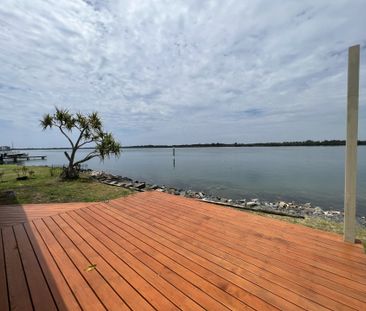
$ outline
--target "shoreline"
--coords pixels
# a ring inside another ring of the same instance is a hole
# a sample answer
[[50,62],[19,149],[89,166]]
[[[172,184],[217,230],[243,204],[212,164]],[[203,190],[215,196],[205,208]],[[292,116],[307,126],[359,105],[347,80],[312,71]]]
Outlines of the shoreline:
[[[204,202],[221,205],[222,206],[255,212],[263,213],[295,218],[319,218],[340,223],[343,222],[344,215],[343,211],[331,210],[324,210],[317,206],[312,206],[312,203],[299,204],[293,201],[291,202],[280,201],[274,202],[262,201],[257,198],[249,200],[243,199],[237,200],[209,195],[203,192],[191,190],[192,189],[176,189],[176,188],[164,185],[149,184],[144,181],[138,181],[130,178],[112,174],[102,171],[92,170],[87,170],[92,178],[99,182],[113,186],[122,187],[138,191],[158,191],[190,198],[194,198]],[[366,216],[357,216],[357,221],[362,227],[366,227]]]
[[[225,143],[221,142],[217,143],[200,143],[178,144],[154,144],[134,145],[130,145],[122,147],[121,149],[133,149],[156,148],[199,148],[232,147],[302,147],[333,146],[346,146],[346,140],[334,139],[328,140],[315,140],[293,141],[286,141],[278,142],[280,141],[264,142],[253,142],[245,143],[241,142]],[[14,150],[60,150],[71,149],[69,146],[65,147],[17,147],[3,146],[8,148],[7,151]],[[366,145],[366,140],[358,139],[358,146]],[[82,149],[94,149],[94,147],[83,147]]]

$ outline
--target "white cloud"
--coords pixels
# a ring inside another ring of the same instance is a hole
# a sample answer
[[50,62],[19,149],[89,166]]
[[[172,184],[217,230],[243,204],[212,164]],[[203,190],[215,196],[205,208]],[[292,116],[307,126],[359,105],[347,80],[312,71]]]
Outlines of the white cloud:
[[[38,126],[38,120],[43,113],[52,111],[54,105],[67,107],[74,111],[98,110],[102,115],[108,129],[114,132],[124,144],[256,141],[339,138],[344,137],[346,85],[347,47],[357,43],[362,45],[360,120],[360,137],[366,139],[365,89],[366,47],[365,20],[363,14],[366,8],[366,1],[218,1],[122,1],[74,0],[54,1],[1,0],[0,6],[0,131],[10,133],[0,139],[0,145],[13,138],[19,145],[35,145],[62,144],[62,140],[49,140]],[[27,138],[22,137],[27,130]]]

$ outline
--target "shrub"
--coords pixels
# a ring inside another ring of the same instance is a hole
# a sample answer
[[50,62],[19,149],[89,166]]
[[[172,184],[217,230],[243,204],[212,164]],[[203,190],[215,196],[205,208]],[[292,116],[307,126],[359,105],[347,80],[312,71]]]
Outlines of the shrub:
[[53,177],[59,175],[60,175],[62,169],[61,167],[53,166],[53,165],[49,168],[50,174],[50,176]]
[[23,176],[26,176],[28,171],[28,168],[25,166],[24,165],[21,169],[21,170],[23,174]]

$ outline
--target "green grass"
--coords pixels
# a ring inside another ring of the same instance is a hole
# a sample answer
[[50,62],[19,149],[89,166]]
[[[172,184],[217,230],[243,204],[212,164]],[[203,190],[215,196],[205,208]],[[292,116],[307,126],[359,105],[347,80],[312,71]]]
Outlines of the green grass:
[[[61,202],[92,202],[108,200],[128,195],[131,191],[123,188],[110,186],[96,182],[90,178],[87,174],[82,174],[78,180],[64,181],[58,177],[62,169],[54,169],[52,177],[50,167],[28,167],[28,172],[33,169],[34,175],[30,177],[26,180],[16,180],[17,176],[16,170],[22,167],[15,165],[0,165],[0,204],[15,204],[38,203]],[[14,191],[15,196],[9,195],[8,191]],[[21,176],[24,173],[19,172]]]

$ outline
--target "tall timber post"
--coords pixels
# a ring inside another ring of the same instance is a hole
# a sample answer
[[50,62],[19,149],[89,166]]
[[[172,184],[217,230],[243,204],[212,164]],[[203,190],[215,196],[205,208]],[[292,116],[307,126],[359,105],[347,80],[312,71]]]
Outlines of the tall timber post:
[[357,177],[357,151],[358,129],[358,116],[359,94],[359,78],[360,56],[360,45],[356,45],[349,48],[348,55],[348,81],[347,104],[347,127],[346,150],[345,175],[344,209],[344,241],[355,243],[356,215],[356,199]]

